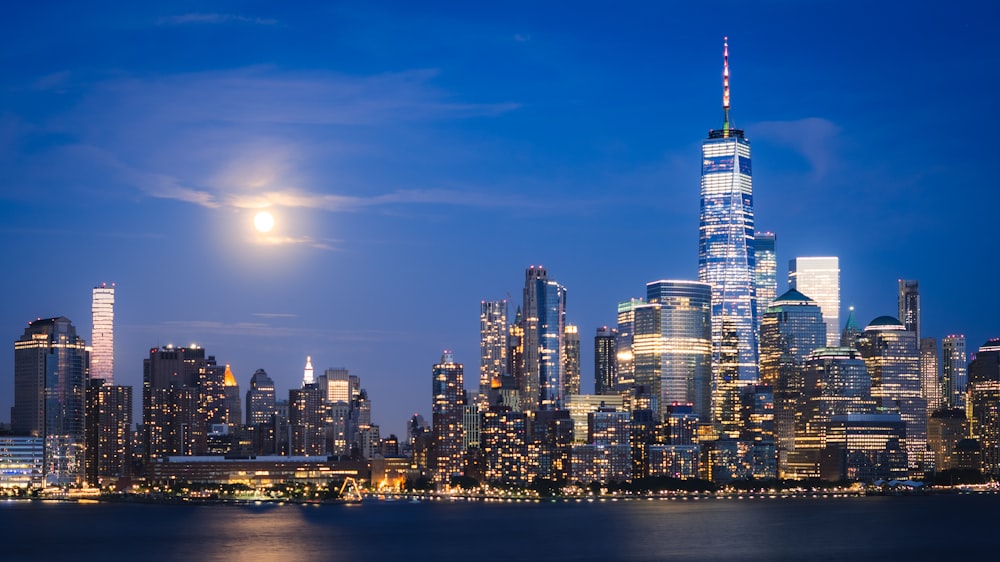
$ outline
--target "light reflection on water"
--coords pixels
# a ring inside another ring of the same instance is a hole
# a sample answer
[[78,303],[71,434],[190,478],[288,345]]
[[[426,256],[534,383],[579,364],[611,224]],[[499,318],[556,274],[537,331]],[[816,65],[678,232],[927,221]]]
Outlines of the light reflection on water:
[[993,533],[993,518],[972,515],[998,512],[1000,496],[954,496],[904,498],[776,499],[735,500],[582,502],[521,504],[375,502],[358,506],[332,505],[175,505],[0,502],[0,560],[97,559],[107,560],[282,561],[407,559],[412,560],[686,560],[821,560],[954,559],[962,556],[993,560],[1000,551],[1000,534]]

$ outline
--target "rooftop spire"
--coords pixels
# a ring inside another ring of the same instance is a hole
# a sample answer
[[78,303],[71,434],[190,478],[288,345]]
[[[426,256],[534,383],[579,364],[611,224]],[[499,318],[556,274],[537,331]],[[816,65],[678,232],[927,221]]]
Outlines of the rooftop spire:
[[314,371],[313,366],[311,360],[311,356],[307,356],[307,359],[304,371],[303,385],[310,384],[314,384]]
[[723,100],[724,122],[723,126],[724,136],[729,137],[728,132],[730,128],[729,118],[730,100],[729,75],[728,52],[728,37],[724,36],[724,56],[723,85]]

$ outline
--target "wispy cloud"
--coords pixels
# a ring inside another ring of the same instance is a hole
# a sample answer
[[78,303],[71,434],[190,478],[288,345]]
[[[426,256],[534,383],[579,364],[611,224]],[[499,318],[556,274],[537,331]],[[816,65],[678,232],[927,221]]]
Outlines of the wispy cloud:
[[235,23],[261,25],[278,25],[278,20],[269,18],[251,17],[235,14],[205,13],[187,13],[187,14],[164,16],[157,19],[157,25],[212,24],[218,24]]
[[754,135],[759,139],[765,139],[796,151],[806,159],[811,167],[815,179],[823,178],[837,160],[837,144],[840,127],[825,118],[811,117],[792,121],[774,121],[758,123],[753,126]]
[[336,251],[337,249],[333,244],[338,241],[332,240],[318,240],[308,236],[288,236],[266,235],[260,235],[249,240],[253,243],[271,246],[281,246],[292,245],[303,246],[321,250]]
[[285,318],[297,318],[299,315],[292,313],[284,313],[262,312],[252,313],[252,316],[268,319]]

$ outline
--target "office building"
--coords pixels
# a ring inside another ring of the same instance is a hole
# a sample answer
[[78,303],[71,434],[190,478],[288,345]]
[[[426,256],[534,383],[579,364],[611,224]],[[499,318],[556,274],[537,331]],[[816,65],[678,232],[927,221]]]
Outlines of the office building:
[[794,289],[814,300],[821,309],[827,328],[827,347],[835,347],[841,344],[839,335],[840,282],[839,257],[797,257],[789,261],[788,281],[790,289]]
[[250,385],[246,395],[246,424],[253,426],[271,423],[272,417],[275,412],[275,399],[276,399],[274,382],[268,375],[264,369],[257,369],[251,378]]
[[773,301],[762,319],[760,349],[762,381],[773,389],[776,444],[780,464],[786,458],[787,452],[794,449],[796,416],[804,388],[803,371],[805,363],[812,351],[825,346],[827,341],[826,326],[820,307],[814,300],[794,289],[790,289]]
[[858,347],[865,361],[871,380],[872,397],[880,401],[883,408],[898,411],[906,427],[906,442],[910,467],[914,475],[921,475],[927,452],[927,411],[920,385],[919,353],[915,332],[907,330],[903,324],[893,317],[881,316],[873,320],[864,330],[858,340]]
[[70,320],[64,317],[58,317],[31,321],[20,339],[14,343],[14,404],[12,410],[12,429],[15,434],[44,438],[45,474],[46,485],[63,487],[83,485],[85,474],[85,388],[87,367],[89,359],[85,341],[79,338]]
[[958,468],[955,452],[959,442],[967,438],[969,434],[969,423],[965,410],[954,408],[952,409],[940,409],[933,412],[928,420],[928,447],[934,455],[935,460],[934,464],[935,470],[939,472]]
[[919,282],[916,280],[910,280],[898,279],[898,317],[907,331],[915,332],[918,343],[920,340],[920,309]]
[[232,371],[229,364],[225,365],[223,385],[224,395],[224,404],[223,423],[233,426],[237,426],[242,424],[243,420],[240,388]]
[[728,43],[724,47],[723,96],[723,127],[712,131],[702,145],[702,161],[700,201],[698,281],[712,286],[712,338],[714,349],[714,375],[718,381],[734,381],[741,385],[758,382],[758,367],[756,329],[756,274],[754,240],[754,217],[750,144],[743,131],[730,126]]
[[994,479],[1000,478],[1000,338],[994,338],[984,343],[974,355],[968,367],[968,411],[971,415],[971,434],[980,441],[984,474]]
[[945,337],[942,341],[942,376],[941,380],[942,394],[942,401],[947,408],[959,408],[964,409],[966,405],[966,395],[968,378],[967,365],[966,340],[964,335],[954,334]]
[[579,331],[577,325],[566,324],[564,330],[563,363],[563,397],[575,394],[580,394],[581,382],[581,352]]
[[[657,419],[663,419],[669,405],[675,403],[692,403],[696,413],[704,420],[710,419],[714,406],[718,406],[718,419],[723,427],[731,427],[735,432],[737,404],[733,403],[727,407],[723,401],[727,389],[735,392],[736,381],[712,381],[711,286],[701,282],[662,280],[647,284],[647,303],[634,306],[634,332],[633,345],[635,389],[650,400],[649,408],[655,412]],[[715,397],[712,393],[713,387],[719,391]]]
[[[143,464],[148,469],[150,463],[168,456],[203,454],[207,445],[208,421],[205,416],[209,411],[214,414],[221,384],[224,373],[212,368],[216,367],[215,356],[206,356],[204,348],[196,346],[186,347],[167,346],[150,349],[149,356],[143,363]],[[199,392],[204,385],[206,392]]]
[[756,293],[757,305],[756,315],[758,332],[764,314],[773,301],[777,296],[777,274],[776,235],[770,232],[756,232],[754,240]]
[[928,415],[933,412],[943,407],[941,394],[940,356],[936,338],[921,338],[919,353],[920,357],[921,387],[922,396],[927,404]]
[[821,478],[833,481],[846,480],[868,482],[879,480],[902,480],[907,478],[909,470],[906,438],[907,434],[906,424],[897,412],[880,414],[843,414],[833,416],[828,427],[822,461]]
[[0,490],[19,489],[23,490],[40,489],[44,487],[44,439],[40,437],[12,436],[0,436]]
[[114,322],[115,286],[113,282],[110,287],[105,282],[92,290],[92,325],[90,363],[90,379],[103,379],[110,385],[114,385]]
[[589,414],[602,408],[620,411],[624,409],[624,398],[620,395],[584,395],[578,394],[566,396],[565,406],[568,411],[573,422],[575,443],[587,443],[589,432]]
[[609,395],[615,392],[615,384],[617,380],[617,349],[616,345],[617,329],[604,326],[597,329],[594,341],[595,356],[594,363],[594,395]]
[[288,421],[291,432],[290,455],[295,456],[317,456],[326,454],[324,427],[324,420],[325,416],[323,398],[323,393],[315,383],[308,383],[297,389],[290,389],[288,402],[289,408],[289,417]]
[[634,335],[634,313],[635,307],[646,303],[642,299],[633,298],[617,305],[616,364],[617,379],[614,386],[615,391],[621,393],[630,392],[634,382],[634,355],[633,351]]
[[508,343],[507,300],[491,301],[483,300],[480,306],[480,335],[479,406],[481,411],[485,410],[488,405],[487,396],[494,380],[499,380],[508,370]]
[[541,266],[530,266],[526,271],[525,276],[523,320],[524,332],[524,373],[520,383],[522,407],[526,410],[556,410],[562,407],[564,372],[563,368],[566,292],[565,288],[548,277],[547,270]]

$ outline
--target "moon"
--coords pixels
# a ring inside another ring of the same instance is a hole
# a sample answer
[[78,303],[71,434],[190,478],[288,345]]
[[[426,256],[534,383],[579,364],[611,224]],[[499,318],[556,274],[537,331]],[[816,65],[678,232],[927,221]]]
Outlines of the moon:
[[267,233],[273,229],[275,221],[273,215],[267,211],[261,211],[256,214],[254,218],[254,225],[257,231],[263,233]]

